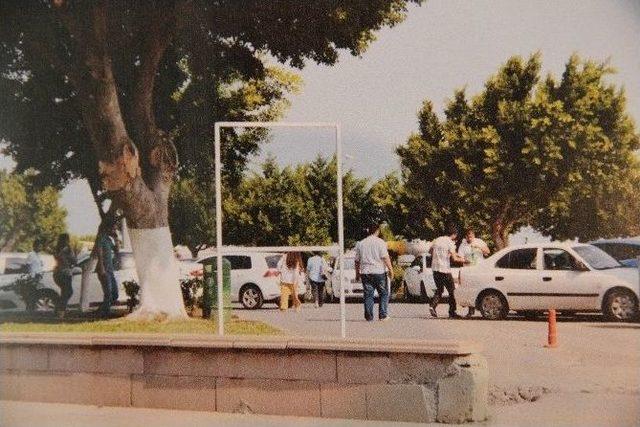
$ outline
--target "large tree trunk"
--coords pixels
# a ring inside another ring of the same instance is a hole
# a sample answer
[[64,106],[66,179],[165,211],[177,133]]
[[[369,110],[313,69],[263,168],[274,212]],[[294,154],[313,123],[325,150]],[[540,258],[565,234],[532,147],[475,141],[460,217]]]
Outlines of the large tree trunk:
[[496,246],[496,251],[504,248],[509,245],[509,241],[510,227],[506,226],[501,220],[495,220],[492,225],[492,238]]
[[155,73],[170,38],[167,26],[173,16],[167,7],[149,17],[149,25],[143,43],[139,71],[137,72],[130,119],[131,129],[127,129],[120,106],[108,45],[108,2],[96,1],[68,8],[61,2],[60,16],[75,41],[74,49],[80,61],[69,76],[78,90],[82,116],[90,135],[99,160],[99,171],[102,187],[127,219],[140,287],[141,305],[128,317],[149,319],[186,317],[179,284],[179,273],[168,226],[168,195],[177,165],[176,152],[171,140],[156,128],[152,110]]

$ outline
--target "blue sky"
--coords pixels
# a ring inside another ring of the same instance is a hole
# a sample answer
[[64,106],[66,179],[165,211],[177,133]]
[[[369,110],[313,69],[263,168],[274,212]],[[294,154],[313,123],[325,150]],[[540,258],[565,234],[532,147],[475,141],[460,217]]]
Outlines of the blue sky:
[[[293,98],[286,121],[333,121],[341,123],[346,164],[361,176],[376,178],[398,169],[398,161],[393,149],[417,128],[416,113],[424,99],[430,98],[439,113],[454,89],[466,86],[468,93],[473,94],[480,90],[485,80],[510,56],[516,54],[527,56],[539,50],[542,54],[544,71],[559,75],[568,57],[575,52],[582,56],[599,60],[609,59],[618,72],[610,81],[625,86],[628,98],[628,111],[638,120],[640,111],[640,0],[559,0],[553,1],[531,0],[430,0],[420,7],[411,7],[406,21],[396,27],[378,32],[378,39],[360,59],[343,54],[338,64],[332,67],[309,64],[301,73],[305,83],[303,93]],[[69,212],[68,223],[70,231],[77,233],[94,233],[98,219],[86,184],[74,183],[63,192],[63,202]],[[319,144],[291,144],[292,136],[274,134],[274,143],[265,149],[287,163],[308,159],[319,149]],[[331,142],[330,133],[314,133],[313,138],[326,143]],[[6,159],[0,159],[0,167],[10,164]]]

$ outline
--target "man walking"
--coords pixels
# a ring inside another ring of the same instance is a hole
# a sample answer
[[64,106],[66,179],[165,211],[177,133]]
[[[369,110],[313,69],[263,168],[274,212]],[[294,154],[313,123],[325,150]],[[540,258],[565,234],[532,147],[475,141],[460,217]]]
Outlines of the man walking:
[[116,240],[116,223],[102,222],[97,240],[97,261],[96,271],[103,290],[104,297],[99,312],[102,316],[108,316],[112,305],[118,300],[118,286],[114,272],[114,259],[116,255],[117,247]]
[[[458,250],[459,255],[463,257],[465,265],[476,265],[480,260],[489,255],[490,251],[488,246],[485,241],[476,237],[473,229],[467,228],[465,231],[465,236]],[[472,317],[475,312],[475,307],[469,307],[466,317]]]
[[356,280],[361,280],[363,285],[364,295],[364,316],[367,321],[373,321],[374,292],[377,291],[380,299],[379,304],[379,320],[383,321],[388,319],[388,300],[389,294],[387,286],[387,272],[391,281],[393,278],[393,271],[388,252],[386,242],[379,237],[381,225],[379,221],[372,221],[368,229],[368,236],[356,244],[355,257],[355,264]]
[[325,293],[325,282],[328,272],[328,267],[325,261],[318,252],[314,252],[313,256],[308,259],[306,268],[313,295],[315,307],[318,308],[323,306]]
[[430,303],[430,315],[437,318],[436,309],[445,287],[449,295],[449,317],[455,319],[461,317],[456,314],[455,287],[450,265],[451,259],[457,262],[464,262],[464,258],[458,255],[455,242],[458,235],[458,231],[455,225],[449,225],[446,231],[446,235],[439,237],[433,241],[430,250],[432,257],[432,267],[435,285],[436,285],[436,292]]

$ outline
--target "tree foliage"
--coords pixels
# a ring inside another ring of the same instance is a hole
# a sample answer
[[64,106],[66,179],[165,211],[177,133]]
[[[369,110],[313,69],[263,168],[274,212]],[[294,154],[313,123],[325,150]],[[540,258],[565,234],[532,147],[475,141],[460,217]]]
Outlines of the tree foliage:
[[410,136],[407,144],[398,148],[410,202],[408,228],[422,229],[432,237],[449,221],[464,223],[489,234],[498,248],[508,244],[508,234],[527,223],[555,238],[589,238],[597,236],[629,234],[638,231],[638,215],[620,214],[638,207],[638,193],[631,190],[638,177],[638,161],[635,152],[640,146],[633,121],[626,111],[624,90],[606,82],[606,76],[614,71],[608,64],[581,60],[576,54],[569,58],[560,81],[550,75],[540,80],[541,55],[535,54],[526,60],[516,56],[509,59],[486,83],[482,92],[468,100],[464,90],[457,90],[446,107],[444,121],[437,117],[429,101],[425,101],[419,113],[419,132]]
[[[337,242],[337,213],[336,162],[318,157],[313,161],[293,167],[279,167],[274,159],[268,159],[262,166],[260,172],[251,173],[232,191],[225,191],[223,209],[223,227],[225,244],[266,246],[283,245],[323,245]],[[176,222],[172,223],[174,242],[185,244],[194,252],[203,247],[215,245],[215,219],[214,212],[215,202],[206,186],[200,186],[195,179],[181,179],[174,185],[172,205],[179,205],[185,216],[170,215]],[[355,177],[349,170],[343,177],[343,198],[345,241],[348,248],[362,237],[363,222],[376,210],[367,180]]]
[[55,244],[58,235],[66,230],[65,224],[66,212],[59,204],[59,192],[54,188],[49,186],[35,191],[27,176],[7,173],[0,170],[0,250],[5,251],[27,251],[31,250],[34,240],[38,239],[42,241],[45,250],[51,252]]
[[[157,177],[153,167],[157,156],[170,164],[174,145],[182,165],[191,175],[209,173],[213,122],[217,120],[264,120],[273,117],[276,110],[282,111],[285,95],[296,90],[297,82],[292,74],[268,65],[267,56],[301,69],[307,59],[329,65],[336,63],[340,49],[360,56],[375,38],[375,30],[401,22],[406,14],[407,0],[298,2],[293,0],[261,1],[206,1],[162,0],[143,2],[57,0],[53,2],[6,0],[0,8],[0,120],[1,138],[9,143],[5,153],[16,159],[18,171],[37,169],[39,184],[60,187],[74,177],[88,178],[100,207],[103,197],[98,196],[105,189],[98,173],[98,160],[113,162],[126,146],[136,146],[145,186],[153,187]],[[236,183],[248,155],[255,151],[265,132],[255,131],[241,135],[229,130],[222,153],[226,176]],[[116,140],[113,134],[118,127],[119,115],[124,123],[127,141]],[[174,166],[162,168],[161,174],[173,171]],[[116,108],[100,108],[99,102]],[[117,98],[107,99],[112,90]],[[269,104],[270,112],[261,110]],[[142,185],[129,185],[141,190]]]

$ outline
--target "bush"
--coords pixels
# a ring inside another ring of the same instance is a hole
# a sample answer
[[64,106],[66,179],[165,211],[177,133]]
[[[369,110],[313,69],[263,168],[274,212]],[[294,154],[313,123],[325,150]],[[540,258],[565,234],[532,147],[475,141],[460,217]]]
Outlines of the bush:
[[[199,278],[193,278],[191,279],[181,281],[180,285],[185,308],[190,315],[193,315],[194,310],[197,308],[202,308],[202,291],[204,283],[203,279]],[[130,313],[140,302],[138,296],[140,288],[136,281],[125,281],[123,284],[126,293],[128,297],[127,305]]]
[[396,264],[393,266],[394,278],[391,284],[391,294],[393,295],[397,293],[401,287],[405,270],[405,268]]
[[134,308],[138,305],[140,301],[138,297],[140,287],[137,282],[132,280],[133,281],[127,281],[123,282],[123,286],[128,297],[127,304],[130,313]]
[[194,277],[186,280],[181,281],[180,283],[185,309],[190,313],[188,314],[193,315],[195,309],[198,308],[202,309],[202,292],[204,285],[204,281],[202,278],[198,278]]

